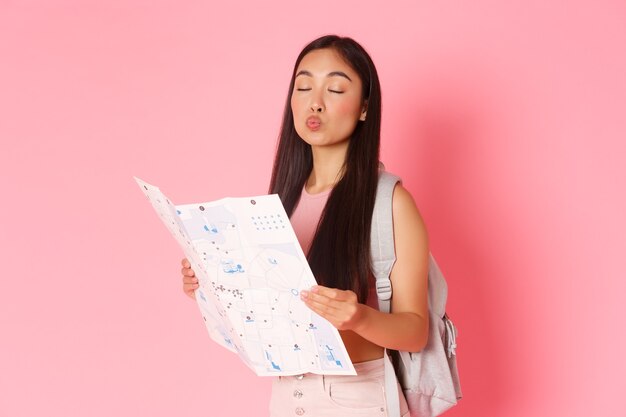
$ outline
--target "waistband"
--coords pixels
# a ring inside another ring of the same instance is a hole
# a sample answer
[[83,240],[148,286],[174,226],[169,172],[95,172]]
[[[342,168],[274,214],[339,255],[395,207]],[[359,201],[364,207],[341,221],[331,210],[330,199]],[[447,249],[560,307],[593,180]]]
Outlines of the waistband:
[[355,363],[353,365],[358,375],[366,373],[368,374],[373,373],[377,374],[380,370],[384,375],[384,358],[380,358],[372,360],[363,362]]
[[278,378],[282,380],[287,379],[287,380],[294,379],[300,380],[305,377],[307,379],[314,379],[333,380],[337,379],[344,380],[348,378],[352,380],[358,380],[364,378],[375,378],[384,376],[385,369],[384,368],[384,358],[380,358],[372,360],[352,364],[353,365],[358,375],[323,375],[310,373],[288,376],[281,376]]

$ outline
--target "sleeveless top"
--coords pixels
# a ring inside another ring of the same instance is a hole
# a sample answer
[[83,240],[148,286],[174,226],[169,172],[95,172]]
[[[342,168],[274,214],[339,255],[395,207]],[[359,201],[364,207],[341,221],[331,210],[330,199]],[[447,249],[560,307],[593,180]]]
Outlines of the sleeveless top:
[[[295,208],[290,218],[292,226],[305,255],[309,252],[323,209],[332,190],[328,190],[317,194],[311,194],[306,191],[306,187],[303,187],[300,199]],[[374,309],[378,310],[378,300],[376,290],[376,285],[374,276],[370,274],[369,281],[369,292],[366,304]]]

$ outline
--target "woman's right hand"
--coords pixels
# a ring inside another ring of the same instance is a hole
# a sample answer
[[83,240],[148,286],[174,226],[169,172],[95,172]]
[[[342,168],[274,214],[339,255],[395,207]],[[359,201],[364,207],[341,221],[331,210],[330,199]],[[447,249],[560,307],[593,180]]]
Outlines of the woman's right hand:
[[199,287],[198,280],[194,272],[191,268],[191,266],[187,258],[183,258],[181,262],[182,266],[181,272],[183,276],[183,290],[186,295],[195,300],[195,296],[194,291]]

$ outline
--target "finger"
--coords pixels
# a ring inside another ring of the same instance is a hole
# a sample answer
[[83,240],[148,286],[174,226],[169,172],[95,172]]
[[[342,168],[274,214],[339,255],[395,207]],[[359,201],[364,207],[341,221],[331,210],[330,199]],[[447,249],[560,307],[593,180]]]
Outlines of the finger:
[[300,292],[302,300],[309,300],[317,302],[335,308],[340,308],[342,304],[344,304],[346,300],[339,300],[331,298],[325,295],[321,295],[321,294],[303,290]]
[[199,286],[198,284],[183,284],[183,291],[187,293],[195,291]]
[[330,315],[333,316],[337,314],[338,309],[328,303],[324,302],[317,301],[307,297],[304,301],[307,306],[315,311],[319,314],[322,313],[325,317]]
[[310,292],[319,295],[324,296],[330,299],[343,301],[348,299],[347,291],[340,290],[335,288],[331,288],[319,285],[317,285],[312,287],[311,288]]
[[305,301],[305,305],[313,312],[317,314],[321,317],[328,320],[327,315],[327,314],[320,306],[316,304],[311,302]]
[[341,322],[340,318],[337,314],[338,310],[330,308],[326,306],[312,302],[310,303],[306,303],[307,307],[312,311],[329,322],[335,327],[337,328],[337,323]]
[[187,258],[183,258],[181,262],[181,263],[183,267],[188,268],[191,266]]
[[183,277],[183,283],[188,284],[193,284],[198,283],[198,278],[194,276],[195,277],[185,277],[187,276]]
[[181,270],[181,274],[184,276],[195,276],[195,272],[192,269],[188,268],[182,268]]

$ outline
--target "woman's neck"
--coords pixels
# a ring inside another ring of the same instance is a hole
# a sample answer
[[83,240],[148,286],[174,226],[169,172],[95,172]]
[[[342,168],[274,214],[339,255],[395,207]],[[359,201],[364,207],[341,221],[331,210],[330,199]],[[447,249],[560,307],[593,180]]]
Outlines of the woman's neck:
[[311,194],[316,194],[327,190],[333,187],[342,177],[348,146],[348,141],[332,146],[312,146],[313,167],[310,175],[305,185],[307,191]]

